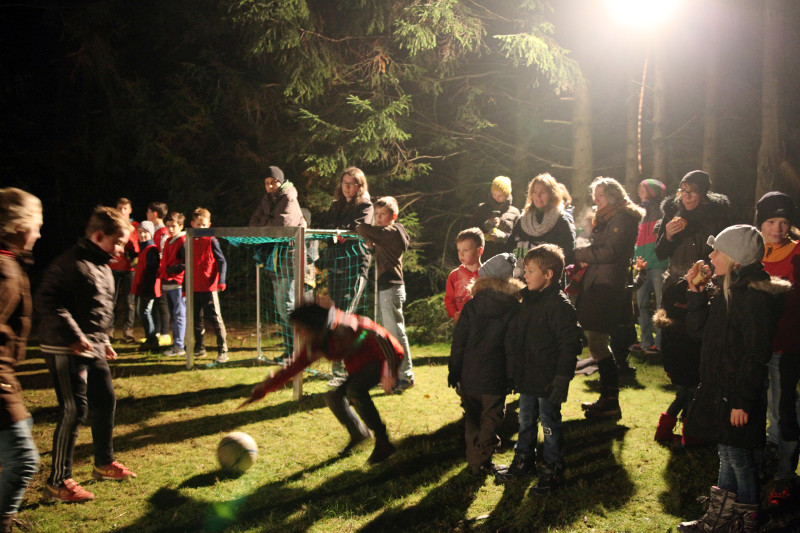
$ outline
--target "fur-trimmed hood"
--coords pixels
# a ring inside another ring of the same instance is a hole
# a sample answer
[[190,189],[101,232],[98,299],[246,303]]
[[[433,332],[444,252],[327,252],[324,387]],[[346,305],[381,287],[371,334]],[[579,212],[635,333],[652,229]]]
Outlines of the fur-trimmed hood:
[[475,277],[466,288],[473,297],[483,290],[492,290],[519,298],[519,291],[525,287],[525,284],[519,280],[512,278],[504,279],[492,277]]

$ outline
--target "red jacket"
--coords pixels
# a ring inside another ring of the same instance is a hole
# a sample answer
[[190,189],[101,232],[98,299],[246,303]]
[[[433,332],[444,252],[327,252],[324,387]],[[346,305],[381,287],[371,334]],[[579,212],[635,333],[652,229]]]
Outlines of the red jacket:
[[208,292],[220,290],[220,285],[225,285],[226,281],[226,273],[227,265],[226,260],[221,250],[219,242],[216,237],[210,236],[195,238],[193,244],[193,265],[194,269],[193,290],[196,292]]
[[158,276],[162,283],[169,282],[179,285],[183,284],[185,269],[184,245],[186,238],[185,234],[182,234],[177,237],[169,239],[165,245],[163,250],[159,268]]
[[478,271],[472,272],[462,264],[451,272],[448,277],[446,285],[446,291],[444,300],[446,309],[448,314],[451,318],[455,318],[456,314],[460,312],[464,305],[472,296],[467,289],[470,281],[478,277]]
[[157,246],[160,254],[163,253],[163,249],[168,239],[169,241],[169,236],[167,228],[165,226],[161,226],[155,230],[155,232],[153,235],[153,241]]
[[763,260],[764,270],[772,276],[777,276],[787,280],[792,283],[792,290],[787,294],[784,311],[778,322],[777,331],[773,343],[773,352],[796,353],[800,352],[800,328],[798,324],[800,317],[800,295],[797,284],[800,279],[800,243],[790,240],[787,244],[780,246],[766,246]]
[[122,253],[111,260],[109,264],[110,268],[115,271],[133,271],[135,268],[134,260],[139,252],[138,238],[136,228],[138,227],[138,223],[134,221],[132,224],[134,229],[130,232],[129,240],[126,244]]
[[158,272],[160,264],[158,249],[157,245],[151,240],[142,243],[143,247],[139,253],[137,264],[131,288],[131,294],[146,298],[156,298],[161,296],[160,285],[160,281],[158,278]]

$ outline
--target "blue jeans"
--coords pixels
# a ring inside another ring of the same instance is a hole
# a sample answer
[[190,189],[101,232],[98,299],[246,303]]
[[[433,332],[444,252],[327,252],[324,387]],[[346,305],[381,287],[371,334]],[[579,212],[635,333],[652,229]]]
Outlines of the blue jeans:
[[409,343],[406,333],[402,308],[406,298],[405,285],[394,285],[389,288],[379,291],[379,308],[382,326],[390,332],[390,334],[396,338],[404,350],[404,357],[399,366],[399,379],[409,380],[414,380]]
[[7,428],[0,431],[0,464],[2,468],[0,475],[0,515],[7,515],[17,513],[26,488],[38,469],[40,461],[40,457],[32,436],[33,418],[28,418],[21,421],[13,423]]
[[154,299],[136,296],[136,308],[144,329],[145,337],[147,342],[157,342],[155,323],[153,319],[153,305]]
[[560,404],[554,404],[546,398],[525,394],[520,394],[519,405],[519,436],[514,452],[525,455],[534,455],[538,436],[538,427],[537,422],[540,418],[544,436],[543,453],[543,460],[546,465],[563,467],[563,440],[561,408]]
[[[663,275],[666,269],[664,268],[648,268],[645,283],[636,291],[637,303],[639,310],[639,323],[641,330],[641,339],[640,344],[643,349],[647,349],[654,345],[660,349],[661,345],[661,333],[660,328],[654,328],[652,321],[652,312],[649,307],[650,294],[654,292],[656,309],[661,308],[661,303],[664,280]],[[655,332],[655,340],[652,338]]]
[[284,346],[283,350],[283,354],[291,357],[294,351],[293,346],[293,329],[289,317],[295,307],[295,283],[292,271],[287,274],[286,272],[269,272],[270,279],[273,285],[274,296],[276,309],[277,321],[282,333]]
[[718,449],[720,462],[717,486],[725,490],[737,494],[736,502],[746,504],[759,504],[759,480],[754,458],[754,450],[719,444]]
[[166,290],[167,298],[169,302],[172,319],[173,348],[178,349],[184,349],[185,345],[184,341],[186,324],[186,307],[182,289],[179,288]]

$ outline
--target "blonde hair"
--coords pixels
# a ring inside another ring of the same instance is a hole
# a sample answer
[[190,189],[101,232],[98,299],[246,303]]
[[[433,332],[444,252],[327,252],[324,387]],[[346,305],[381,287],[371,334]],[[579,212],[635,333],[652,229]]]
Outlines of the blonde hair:
[[393,215],[399,215],[399,207],[397,202],[395,198],[391,196],[384,196],[375,201],[374,205],[375,209],[383,207],[388,209]]
[[625,204],[629,208],[637,211],[643,216],[645,211],[637,205],[631,200],[623,186],[619,182],[613,178],[600,176],[594,179],[589,186],[592,196],[597,187],[601,187],[604,194],[609,205]]
[[741,265],[728,255],[714,247],[714,251],[725,259],[727,267],[726,271],[721,273],[719,272],[715,272],[715,276],[724,275],[723,284],[723,293],[726,303],[726,307],[730,308],[731,300],[730,301],[731,293],[730,285],[734,280],[732,278],[736,271],[740,269],[742,265]]
[[26,231],[42,224],[43,220],[42,209],[42,203],[38,197],[18,188],[9,187],[0,189],[0,242],[6,242],[8,238],[14,236],[21,231]]
[[94,233],[100,231],[107,236],[114,236],[123,234],[126,231],[131,232],[133,227],[128,219],[117,209],[105,206],[97,206],[90,217],[86,227],[85,234],[87,238],[91,238]]
[[194,221],[198,220],[202,220],[209,224],[211,223],[211,215],[210,211],[202,207],[198,207],[193,211],[192,216],[192,220]]
[[533,189],[536,184],[541,184],[549,192],[550,198],[547,208],[548,211],[555,208],[559,209],[563,208],[563,197],[557,181],[548,173],[542,173],[533,178],[529,184],[527,197],[523,212],[527,213],[533,204]]

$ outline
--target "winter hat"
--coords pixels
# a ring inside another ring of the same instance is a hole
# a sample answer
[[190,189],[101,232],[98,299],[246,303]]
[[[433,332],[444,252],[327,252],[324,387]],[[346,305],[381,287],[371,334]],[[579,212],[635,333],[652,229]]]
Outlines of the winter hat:
[[795,212],[795,206],[793,200],[787,195],[781,192],[773,191],[765,194],[756,204],[756,225],[759,229],[765,221],[771,218],[784,218],[793,223]]
[[155,227],[153,222],[145,220],[139,223],[139,228],[141,228],[147,231],[153,236],[155,232]]
[[516,262],[515,256],[511,253],[501,253],[491,258],[480,267],[478,274],[480,278],[492,277],[504,279],[509,278],[512,276]]
[[267,175],[265,179],[271,177],[277,180],[280,184],[284,184],[285,179],[283,171],[277,166],[269,166]]
[[660,181],[655,179],[645,179],[640,182],[643,187],[647,190],[651,197],[658,198],[663,198],[666,193],[666,185]]
[[704,195],[711,189],[711,182],[709,174],[701,170],[695,170],[689,172],[681,179],[681,183],[687,182],[698,187],[702,193]]
[[762,235],[754,226],[743,224],[737,224],[729,227],[720,232],[716,237],[710,235],[707,241],[708,245],[732,258],[735,262],[742,266],[747,266],[761,261],[764,253],[764,241]]
[[490,189],[494,192],[500,192],[506,195],[506,196],[510,196],[512,192],[512,187],[510,178],[503,176],[497,176],[493,181]]

